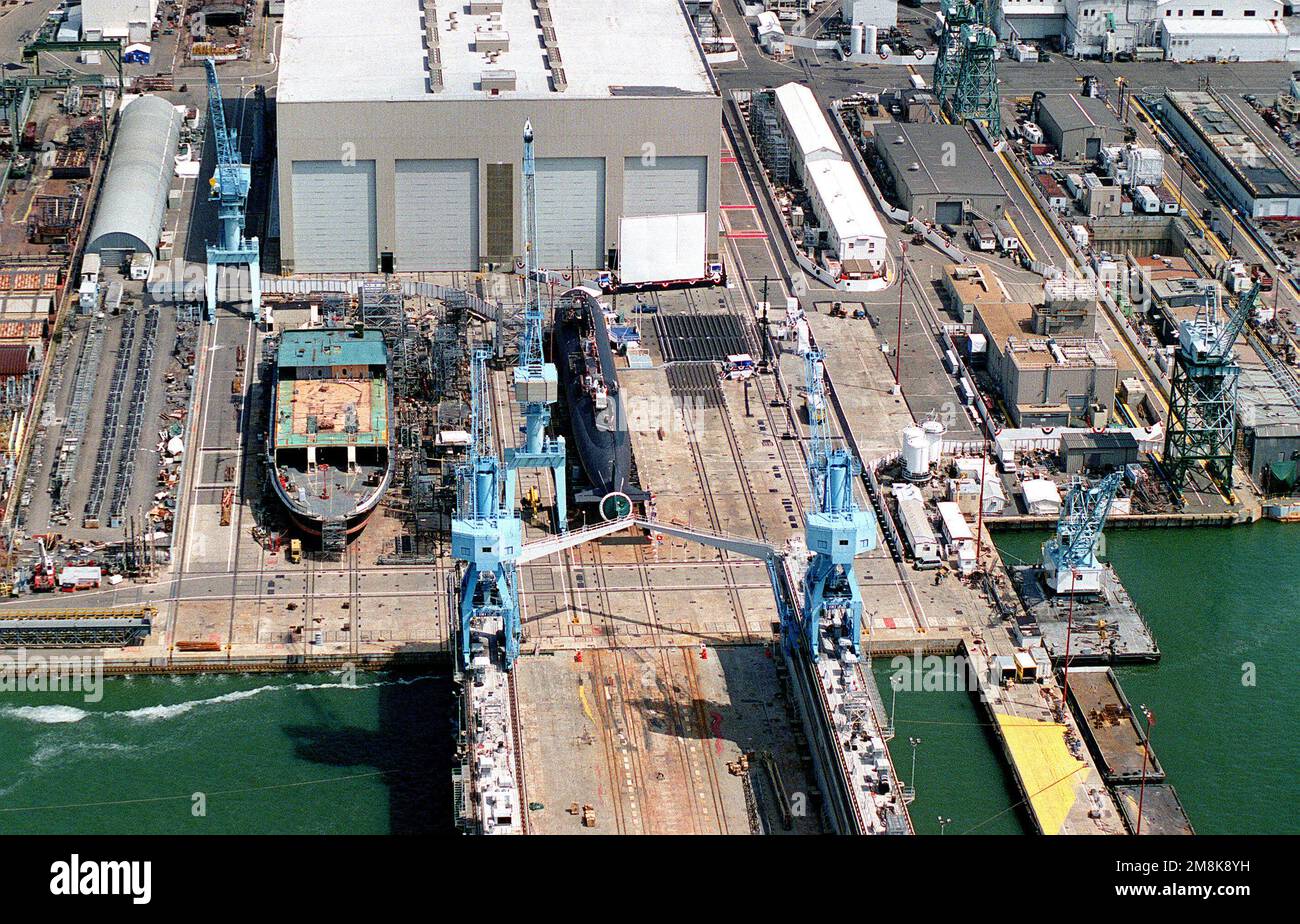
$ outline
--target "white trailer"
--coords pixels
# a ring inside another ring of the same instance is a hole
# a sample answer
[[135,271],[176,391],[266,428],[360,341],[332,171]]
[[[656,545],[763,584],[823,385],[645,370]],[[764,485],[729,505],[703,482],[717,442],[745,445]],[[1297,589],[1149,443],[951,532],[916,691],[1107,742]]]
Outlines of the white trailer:
[[899,520],[915,561],[915,567],[921,570],[939,567],[942,561],[937,540],[926,513],[923,501],[912,498],[899,498],[898,503]]
[[959,569],[962,574],[972,573],[976,568],[975,537],[956,502],[938,502],[937,507],[941,517],[944,536],[950,552],[956,555]]
[[998,249],[1007,254],[1017,252],[1020,248],[1019,238],[1004,219],[995,219],[993,225],[996,233]]

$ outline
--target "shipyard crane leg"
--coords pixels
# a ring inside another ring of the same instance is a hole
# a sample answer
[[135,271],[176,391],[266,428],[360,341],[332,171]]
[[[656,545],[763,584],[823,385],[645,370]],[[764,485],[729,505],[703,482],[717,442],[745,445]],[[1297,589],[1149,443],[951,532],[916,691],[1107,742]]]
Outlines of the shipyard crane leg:
[[803,640],[812,659],[820,658],[822,633],[825,623],[833,630],[838,622],[838,643],[845,639],[854,654],[860,652],[862,603],[853,564],[857,555],[870,551],[876,544],[876,520],[872,511],[859,508],[852,489],[862,467],[847,449],[833,447],[828,418],[828,401],[820,351],[805,353],[805,377],[810,416],[810,450],[808,463],[813,506],[805,521],[806,546],[814,556],[803,579]]
[[462,668],[468,668],[471,658],[471,626],[474,621],[500,620],[507,669],[518,653],[522,631],[517,590],[517,565],[522,543],[522,524],[511,508],[503,505],[503,480],[508,481],[500,459],[493,453],[493,431],[487,381],[488,351],[478,350],[473,354],[471,370],[471,436],[466,461],[457,467],[457,511],[451,523],[452,557],[466,566],[459,589],[457,634]]
[[262,322],[260,278],[260,249],[257,237],[245,238],[247,200],[251,183],[251,167],[241,162],[237,131],[226,123],[224,106],[214,60],[205,58],[208,92],[208,117],[216,153],[216,162],[213,174],[209,181],[209,200],[216,203],[220,232],[220,242],[206,247],[207,269],[205,292],[205,319],[215,323],[218,300],[218,278],[221,265],[249,266],[251,311],[256,321]]
[[525,222],[525,321],[520,337],[519,359],[514,370],[514,393],[525,421],[524,446],[519,449],[506,448],[504,456],[508,475],[506,482],[506,509],[513,511],[516,495],[517,471],[532,468],[548,468],[552,471],[556,498],[556,530],[564,533],[568,527],[565,441],[561,438],[546,437],[546,429],[551,420],[550,406],[558,401],[558,374],[555,364],[544,361],[544,319],[536,258],[537,242],[534,136],[531,122],[525,122],[523,135],[523,198]]

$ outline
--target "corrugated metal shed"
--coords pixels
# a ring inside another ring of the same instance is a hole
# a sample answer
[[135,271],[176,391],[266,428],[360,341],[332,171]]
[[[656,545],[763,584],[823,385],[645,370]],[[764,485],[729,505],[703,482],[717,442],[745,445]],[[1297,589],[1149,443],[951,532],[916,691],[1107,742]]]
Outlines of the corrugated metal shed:
[[106,176],[86,249],[87,253],[100,253],[105,250],[146,251],[156,257],[179,138],[180,115],[171,103],[161,97],[143,96],[132,101],[123,109]]
[[15,377],[24,375],[28,372],[30,351],[28,346],[24,344],[0,344],[0,377]]

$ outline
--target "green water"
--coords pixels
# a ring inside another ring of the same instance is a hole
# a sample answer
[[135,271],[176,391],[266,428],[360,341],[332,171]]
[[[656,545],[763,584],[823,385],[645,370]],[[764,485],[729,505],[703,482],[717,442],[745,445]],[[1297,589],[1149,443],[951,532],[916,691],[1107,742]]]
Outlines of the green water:
[[[1117,668],[1117,674],[1131,703],[1148,705],[1156,717],[1151,742],[1198,833],[1299,833],[1300,815],[1291,809],[1295,793],[1295,768],[1300,762],[1300,739],[1295,732],[1300,680],[1296,667],[1300,633],[1300,525],[1267,523],[1229,529],[1111,530],[1107,535],[1107,556],[1155,634],[1163,655],[1158,665]],[[997,533],[994,538],[1008,563],[1037,560],[1045,533]]]
[[[916,749],[915,800],[908,809],[917,834],[940,834],[939,818],[951,819],[943,834],[1023,834],[1031,831],[1025,812],[1016,806],[1020,800],[1013,779],[1005,768],[999,748],[969,692],[961,691],[957,682],[943,684],[945,692],[905,689],[893,697],[890,681],[892,671],[889,659],[876,659],[873,671],[887,711],[892,706],[896,731],[889,747],[896,771],[904,783],[913,784],[911,739],[920,739]],[[949,669],[945,675],[953,679],[957,671]]]
[[[415,833],[448,830],[451,821],[450,762],[454,726],[449,680],[444,676],[359,675],[353,688],[329,674],[107,678],[102,702],[86,703],[80,694],[0,693],[0,833]],[[195,815],[194,793],[206,794],[206,815]]]

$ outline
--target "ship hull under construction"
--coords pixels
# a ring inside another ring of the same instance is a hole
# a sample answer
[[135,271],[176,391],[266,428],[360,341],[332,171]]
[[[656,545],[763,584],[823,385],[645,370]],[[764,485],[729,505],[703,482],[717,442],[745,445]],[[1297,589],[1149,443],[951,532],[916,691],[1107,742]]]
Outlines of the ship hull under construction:
[[309,537],[351,539],[362,531],[390,485],[395,468],[391,442],[391,371],[380,331],[359,329],[308,329],[284,332],[279,346],[271,392],[271,420],[268,444],[270,485],[297,528]]
[[632,459],[631,442],[604,315],[595,291],[581,287],[566,292],[556,312],[554,337],[556,362],[567,401],[568,416],[581,467],[590,488],[575,493],[575,500],[581,504],[597,504],[602,517],[609,519],[630,514],[633,498],[639,495],[632,482]]

